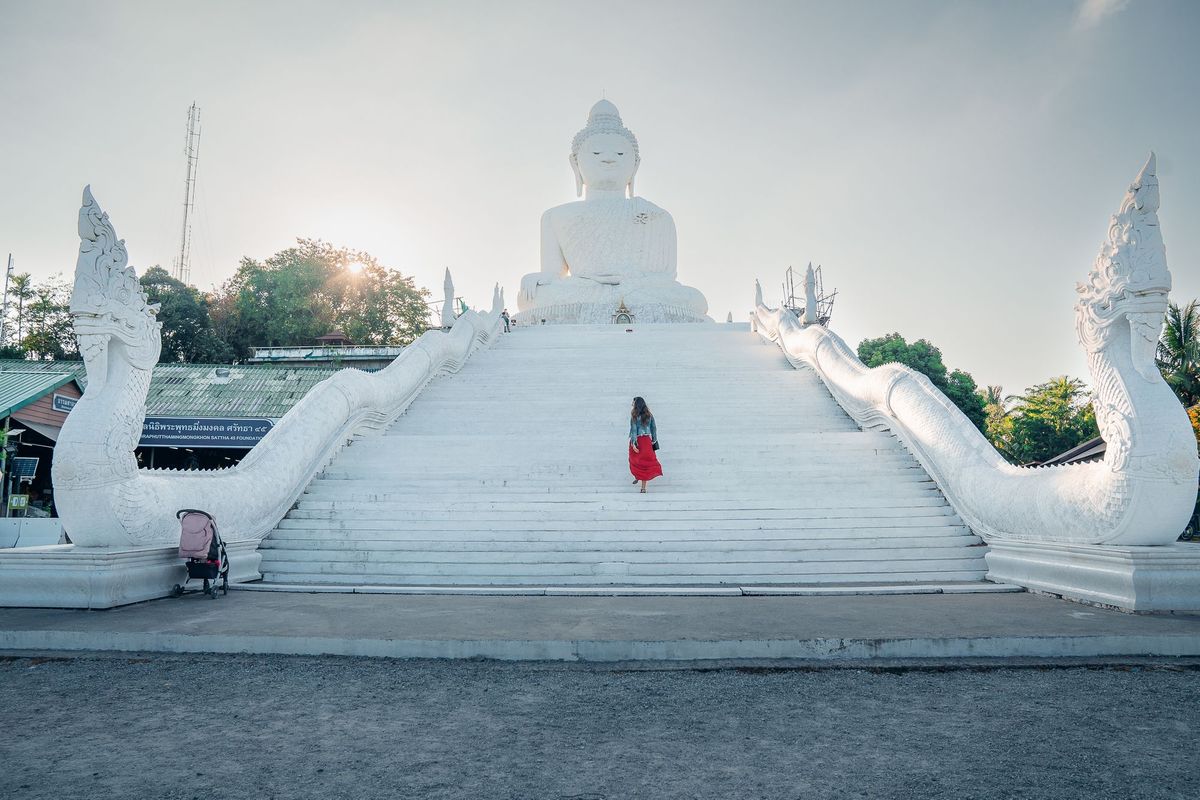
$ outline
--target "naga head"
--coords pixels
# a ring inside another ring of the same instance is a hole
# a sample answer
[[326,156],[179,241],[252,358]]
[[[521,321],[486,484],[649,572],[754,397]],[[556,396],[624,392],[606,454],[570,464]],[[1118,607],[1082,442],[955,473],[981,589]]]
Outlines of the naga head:
[[[1130,336],[1130,355],[1135,369],[1149,380],[1159,379],[1154,357],[1172,283],[1158,221],[1159,195],[1155,156],[1153,152],[1129,188],[1118,211],[1111,219],[1106,239],[1085,284],[1077,284],[1076,327],[1081,342],[1089,353],[1101,351],[1117,334]],[[1126,320],[1128,328],[1115,324]]]
[[87,371],[89,391],[103,391],[115,359],[123,358],[136,368],[150,370],[158,360],[161,348],[161,323],[156,320],[158,305],[149,303],[133,268],[127,266],[128,255],[123,240],[118,240],[106,213],[102,211],[94,199],[89,186],[84,188],[78,223],[80,245],[70,306],[79,347]]

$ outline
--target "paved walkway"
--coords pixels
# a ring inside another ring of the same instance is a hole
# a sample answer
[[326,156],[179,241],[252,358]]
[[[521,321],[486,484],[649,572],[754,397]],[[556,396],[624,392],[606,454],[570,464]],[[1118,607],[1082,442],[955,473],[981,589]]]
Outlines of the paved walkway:
[[429,596],[233,592],[216,600],[194,595],[101,611],[0,608],[0,651],[93,651],[189,652],[574,661],[800,659],[826,661],[931,658],[1029,658],[1161,656],[1200,656],[1200,615],[1131,615],[1030,594],[813,597],[599,597]]

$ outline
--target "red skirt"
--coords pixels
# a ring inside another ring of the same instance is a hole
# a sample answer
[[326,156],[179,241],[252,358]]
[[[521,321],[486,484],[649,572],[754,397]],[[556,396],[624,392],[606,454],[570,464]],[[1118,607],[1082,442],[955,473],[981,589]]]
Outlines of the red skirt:
[[629,460],[630,470],[634,478],[638,480],[651,480],[664,474],[654,451],[651,437],[643,435],[637,438],[638,449],[636,453],[631,445],[629,449]]

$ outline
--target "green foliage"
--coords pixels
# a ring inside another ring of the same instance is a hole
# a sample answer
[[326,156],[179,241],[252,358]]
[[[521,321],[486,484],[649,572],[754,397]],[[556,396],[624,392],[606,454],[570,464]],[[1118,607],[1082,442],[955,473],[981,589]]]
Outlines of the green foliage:
[[[382,266],[369,254],[333,246],[318,240],[300,239],[296,245],[261,262],[244,258],[234,276],[219,290],[209,296],[175,279],[159,265],[147,269],[139,280],[151,303],[159,304],[158,320],[162,323],[162,362],[221,363],[248,357],[253,346],[309,345],[318,337],[339,330],[357,345],[408,344],[427,329],[429,291],[417,287],[411,278]],[[69,306],[71,286],[58,276],[40,283],[24,273],[12,276],[9,284],[10,310],[0,347],[0,357],[47,359],[78,358]]]
[[1002,386],[996,385],[989,385],[981,394],[984,403],[985,415],[984,433],[986,437],[1001,454],[1013,461],[1017,460],[1008,450],[1012,435],[1012,420],[1011,413],[1008,409],[1008,404],[1015,398],[1005,397]]
[[380,265],[371,255],[315,240],[299,239],[296,246],[280,252],[262,262],[244,257],[234,276],[223,287],[212,311],[217,330],[239,358],[248,357],[253,346],[285,346],[309,344],[318,337],[339,329],[355,344],[407,344],[426,330],[428,311],[425,301],[429,291],[416,287],[412,279]]
[[936,388],[943,392],[981,432],[985,430],[986,411],[983,397],[979,394],[975,380],[970,374],[957,369],[948,373],[940,350],[923,338],[909,344],[899,333],[893,333],[879,338],[863,340],[858,346],[857,355],[867,367],[874,367],[893,362],[903,364],[927,376]]
[[1196,299],[1183,306],[1173,303],[1169,304],[1164,328],[1157,349],[1156,360],[1165,380],[1186,408],[1200,403],[1200,308]]
[[172,277],[161,266],[154,266],[145,271],[139,280],[150,302],[161,304],[157,317],[162,324],[162,344],[160,362],[212,363],[227,363],[233,358],[233,351],[217,334],[213,327],[209,313],[209,299],[197,290]]
[[1005,413],[1003,420],[997,419],[994,430],[996,437],[993,442],[1002,453],[1018,464],[1044,461],[1099,435],[1094,413],[1089,396],[1082,381],[1062,376],[1045,383],[1029,388],[1023,396],[1010,399],[1014,402],[1011,410]]
[[37,286],[31,285],[32,297],[23,307],[21,323],[18,330],[25,334],[19,341],[19,347],[26,351],[28,358],[47,360],[79,358],[69,307],[71,288],[60,276],[56,276]]
[[20,348],[20,342],[24,338],[25,306],[36,297],[36,291],[32,277],[29,273],[19,273],[10,277],[8,285],[8,295],[11,301],[10,306],[9,317],[5,322],[6,341],[2,344],[9,346],[11,341],[15,347]]

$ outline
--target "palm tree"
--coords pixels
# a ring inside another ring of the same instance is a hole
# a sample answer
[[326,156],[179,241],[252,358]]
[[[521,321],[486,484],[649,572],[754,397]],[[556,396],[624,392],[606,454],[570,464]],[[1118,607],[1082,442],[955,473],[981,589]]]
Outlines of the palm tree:
[[984,402],[985,414],[984,433],[989,442],[1006,458],[1013,460],[1011,436],[1012,436],[1012,425],[1010,404],[1017,398],[1005,395],[1001,385],[989,385],[980,393]]
[[1183,306],[1173,303],[1169,303],[1164,330],[1158,344],[1156,360],[1165,380],[1186,407],[1190,407],[1200,402],[1200,307],[1195,299]]

